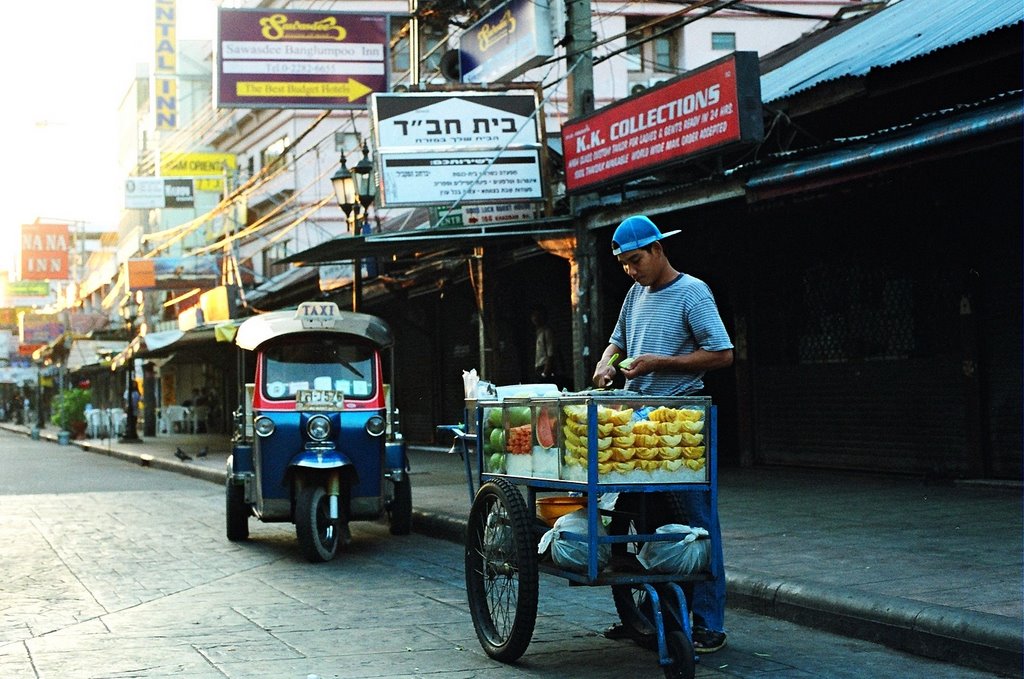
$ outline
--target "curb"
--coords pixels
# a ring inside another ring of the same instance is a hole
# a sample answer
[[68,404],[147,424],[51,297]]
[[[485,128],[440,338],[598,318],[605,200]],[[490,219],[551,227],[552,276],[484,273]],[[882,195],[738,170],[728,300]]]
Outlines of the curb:
[[177,461],[155,456],[141,452],[128,452],[86,442],[72,442],[72,444],[86,451],[102,454],[125,461],[137,464],[193,477],[221,485],[226,483],[226,471],[213,468],[187,464]]
[[[1010,676],[1018,676],[1024,661],[1024,639],[1019,621],[1004,616],[920,602],[900,597],[881,596],[849,587],[839,591],[817,581],[796,579],[782,580],[727,567],[726,578],[728,605],[762,615],[878,644],[924,657]],[[180,462],[139,452],[118,450],[84,441],[69,442],[85,451],[102,454],[132,463],[190,476],[221,485],[225,483],[227,471]],[[460,544],[465,542],[466,518],[451,514],[413,508],[412,530],[426,536]],[[57,436],[42,431],[39,438],[58,444]],[[18,429],[3,427],[14,433],[31,434]]]
[[850,587],[838,592],[818,582],[806,580],[776,580],[734,569],[727,569],[727,590],[729,604],[762,615],[776,618],[850,637],[861,639],[918,655],[977,669],[1014,675],[1018,673],[1024,661],[1024,645],[1019,624],[1011,618],[975,611],[924,603],[900,597],[880,596]]

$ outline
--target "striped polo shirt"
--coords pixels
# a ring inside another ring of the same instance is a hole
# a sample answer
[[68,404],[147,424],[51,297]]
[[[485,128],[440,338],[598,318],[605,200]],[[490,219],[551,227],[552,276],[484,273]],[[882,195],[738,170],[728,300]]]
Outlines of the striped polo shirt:
[[[733,348],[709,286],[701,280],[687,274],[680,274],[675,280],[660,288],[652,288],[634,283],[624,299],[617,322],[610,338],[610,343],[624,349],[626,357],[648,354],[672,356],[689,354],[698,349],[717,351]],[[703,388],[703,373],[654,372],[627,381],[625,388],[649,396],[666,396],[691,394]]]

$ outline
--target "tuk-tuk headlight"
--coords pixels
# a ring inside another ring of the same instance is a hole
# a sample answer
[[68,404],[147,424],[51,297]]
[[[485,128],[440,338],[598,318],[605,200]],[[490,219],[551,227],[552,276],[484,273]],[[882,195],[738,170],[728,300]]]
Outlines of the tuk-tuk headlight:
[[254,422],[254,429],[258,436],[265,437],[269,436],[274,432],[275,428],[274,422],[269,418],[265,416],[258,416]]
[[331,427],[329,419],[323,415],[315,415],[308,420],[307,425],[307,433],[313,440],[320,441],[325,440],[330,435]]
[[365,430],[370,436],[379,437],[385,433],[386,425],[385,420],[377,414],[368,419],[365,425]]

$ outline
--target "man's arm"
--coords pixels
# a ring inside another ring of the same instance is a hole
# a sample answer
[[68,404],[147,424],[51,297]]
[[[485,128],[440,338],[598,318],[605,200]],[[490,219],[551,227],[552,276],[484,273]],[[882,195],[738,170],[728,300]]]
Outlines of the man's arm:
[[684,372],[688,373],[703,372],[731,366],[734,359],[733,349],[728,349],[717,351],[708,351],[699,349],[690,354],[675,356],[663,356],[651,354],[643,354],[634,358],[630,368],[621,370],[627,379],[632,379],[653,372]]

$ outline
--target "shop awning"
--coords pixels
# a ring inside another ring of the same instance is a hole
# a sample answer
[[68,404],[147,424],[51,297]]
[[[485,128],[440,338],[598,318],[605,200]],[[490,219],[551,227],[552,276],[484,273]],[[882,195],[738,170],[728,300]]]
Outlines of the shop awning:
[[552,217],[525,223],[513,223],[484,227],[437,229],[427,229],[391,234],[377,234],[339,237],[277,261],[276,264],[293,263],[308,265],[347,261],[357,258],[378,257],[415,257],[455,250],[461,250],[535,240],[564,237],[572,234],[572,217]]
[[201,326],[186,331],[174,330],[149,333],[143,336],[136,336],[122,352],[115,356],[111,363],[111,370],[118,370],[130,360],[137,358],[155,358],[166,357],[180,350],[197,348],[218,343],[233,343],[235,331],[244,319],[237,319],[221,323]]
[[66,368],[72,372],[91,369],[105,368],[110,361],[112,356],[124,350],[126,345],[125,341],[103,340],[74,339],[66,361]]
[[261,283],[250,291],[246,292],[246,299],[249,303],[256,304],[266,298],[290,287],[311,281],[318,276],[318,269],[306,267],[296,267],[287,270]]
[[888,135],[885,130],[869,138],[853,140],[832,150],[809,155],[803,159],[784,162],[751,175],[746,183],[749,199],[765,198],[786,191],[786,186],[803,186],[808,182],[830,177],[834,180],[855,169],[882,161],[903,160],[909,155],[944,146],[953,146],[956,142],[974,141],[983,134],[1010,132],[1016,139],[1024,119],[1024,104],[1016,96],[1009,100],[962,114],[926,123],[910,131]]

